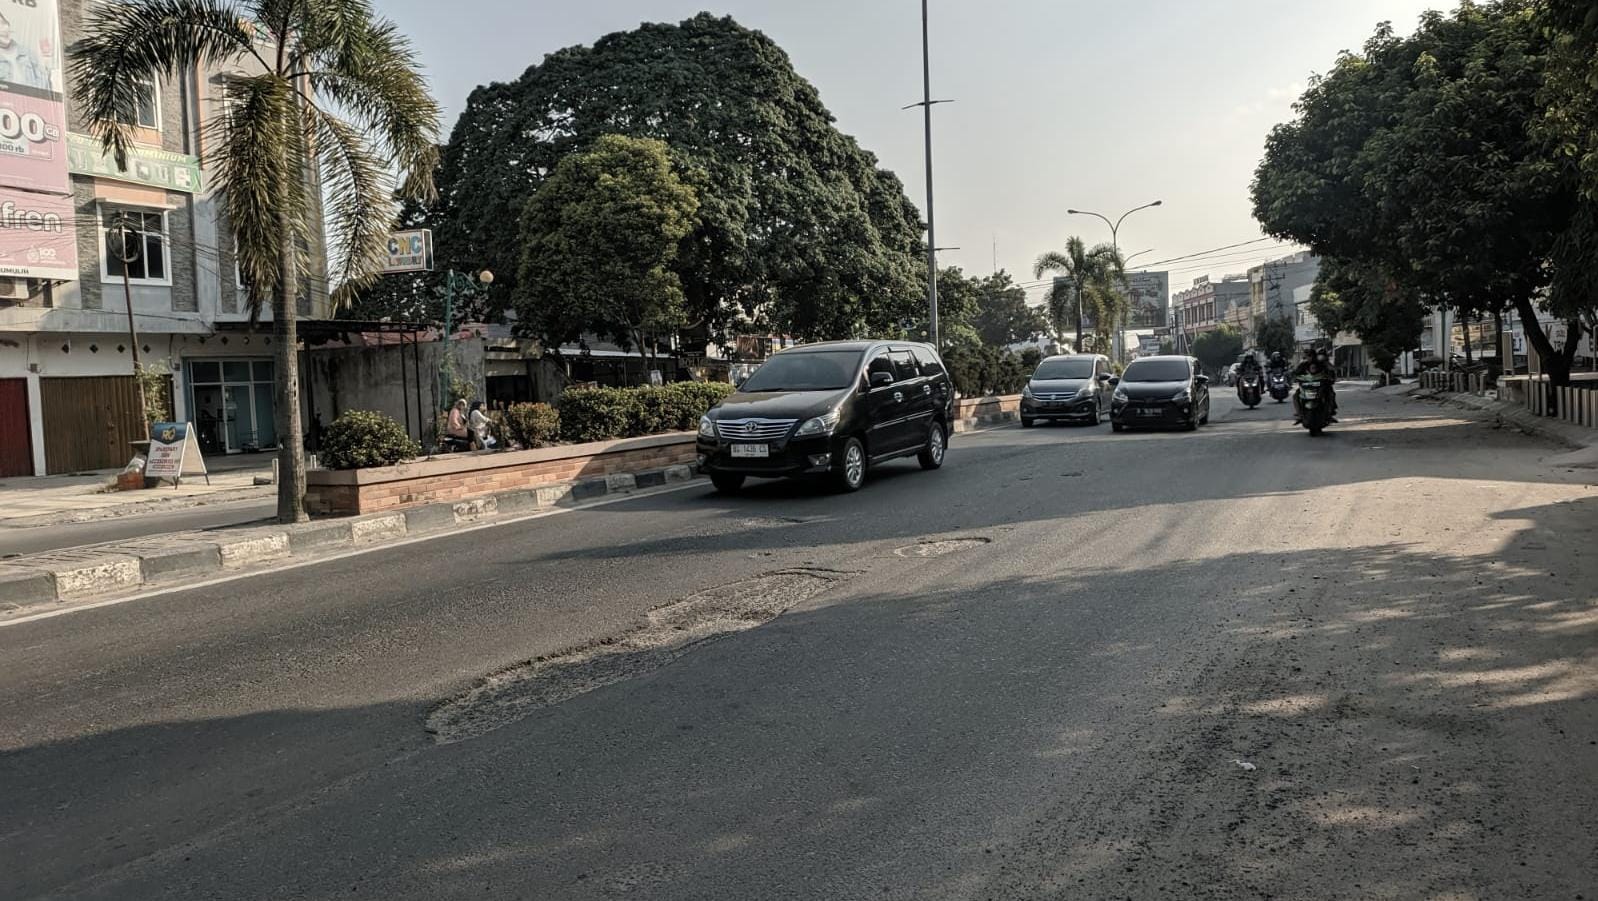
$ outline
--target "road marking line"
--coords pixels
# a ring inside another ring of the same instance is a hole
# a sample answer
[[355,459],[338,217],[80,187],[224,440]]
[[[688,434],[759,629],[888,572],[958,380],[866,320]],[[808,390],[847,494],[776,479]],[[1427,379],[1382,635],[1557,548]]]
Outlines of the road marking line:
[[233,581],[306,567],[432,540],[515,524],[562,514],[578,512],[631,500],[709,486],[707,481],[697,480],[683,484],[635,492],[573,507],[559,508],[482,523],[447,531],[442,531],[407,537],[389,542],[354,548],[325,556],[291,561],[280,565],[234,573],[193,583],[169,585],[123,597],[111,598],[32,614],[0,622],[0,629],[70,614],[228,583]]

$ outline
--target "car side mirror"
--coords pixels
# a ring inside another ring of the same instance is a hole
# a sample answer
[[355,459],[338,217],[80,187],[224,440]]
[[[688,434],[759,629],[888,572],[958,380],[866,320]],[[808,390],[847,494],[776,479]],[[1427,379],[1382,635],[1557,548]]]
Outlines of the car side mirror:
[[1196,377],[1195,381],[1200,384],[1204,384],[1206,385],[1210,382],[1210,378],[1206,375],[1201,374]]
[[1119,385],[1121,381],[1120,377],[1116,376],[1107,376],[1107,383],[1113,386]]
[[1108,373],[1100,373],[1097,377],[1100,382],[1113,382],[1114,379],[1112,375]]
[[869,374],[869,383],[872,388],[884,387],[891,386],[894,382],[894,376],[890,373],[880,371],[876,371]]

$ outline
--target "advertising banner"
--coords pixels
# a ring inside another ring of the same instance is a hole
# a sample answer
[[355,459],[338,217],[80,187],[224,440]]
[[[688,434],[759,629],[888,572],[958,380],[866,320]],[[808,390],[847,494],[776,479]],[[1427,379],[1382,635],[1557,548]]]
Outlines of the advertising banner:
[[34,0],[29,3],[5,4],[0,10],[0,185],[61,194],[70,193],[67,159],[63,81],[56,0]]
[[71,197],[0,188],[0,277],[32,278],[55,280],[75,280],[79,278],[76,237],[74,223],[75,213]]
[[201,178],[198,158],[192,155],[136,146],[129,152],[127,169],[118,169],[111,154],[102,153],[100,141],[92,137],[75,133],[68,133],[68,168],[71,173],[134,183],[184,193],[196,193],[200,190]]
[[431,230],[427,229],[392,232],[388,242],[387,255],[382,271],[389,274],[432,270],[433,266],[433,251]]

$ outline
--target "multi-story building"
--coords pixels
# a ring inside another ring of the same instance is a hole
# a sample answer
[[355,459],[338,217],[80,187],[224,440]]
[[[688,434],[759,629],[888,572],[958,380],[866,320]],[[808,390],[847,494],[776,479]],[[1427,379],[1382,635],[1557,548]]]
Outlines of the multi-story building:
[[[130,442],[144,437],[133,373],[134,348],[144,364],[168,367],[174,418],[195,423],[205,453],[228,453],[275,446],[272,346],[269,328],[253,324],[234,260],[233,238],[211,186],[214,161],[206,124],[224,111],[222,86],[235,71],[191,71],[137,85],[143,96],[136,115],[136,147],[124,170],[98,151],[64,80],[61,51],[79,39],[90,3],[78,0],[39,0],[7,6],[16,81],[0,82],[0,122],[16,124],[0,138],[0,241],[0,477],[118,467],[131,456]],[[326,316],[326,276],[312,275],[299,301],[302,316]],[[314,273],[324,272],[322,236],[316,235],[311,252]]]
[[1173,299],[1173,308],[1179,312],[1176,321],[1181,332],[1187,341],[1204,332],[1212,330],[1222,324],[1231,324],[1234,310],[1247,307],[1249,303],[1249,281],[1247,276],[1229,275],[1219,281],[1212,281],[1207,275],[1194,279],[1193,287],[1177,293]]

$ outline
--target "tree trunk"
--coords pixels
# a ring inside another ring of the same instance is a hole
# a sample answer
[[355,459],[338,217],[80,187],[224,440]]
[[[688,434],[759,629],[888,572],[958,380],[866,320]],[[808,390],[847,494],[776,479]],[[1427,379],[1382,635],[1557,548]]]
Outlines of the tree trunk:
[[296,255],[298,250],[289,216],[286,211],[279,213],[280,234],[284,235],[284,246],[279,266],[278,281],[273,298],[273,333],[276,380],[275,416],[279,450],[277,516],[280,523],[304,522],[308,519],[303,502],[306,481],[302,426],[297,331],[297,299],[298,295]]
[[1494,309],[1493,314],[1495,325],[1495,354],[1498,359],[1499,375],[1512,375],[1514,371],[1514,362],[1512,354],[1506,359],[1503,349],[1504,325],[1502,310]]
[[1079,278],[1076,287],[1076,338],[1074,352],[1079,354],[1083,352],[1082,346],[1083,332],[1083,294]]
[[[1530,299],[1525,297],[1517,297],[1513,303],[1520,316],[1527,339],[1531,346],[1530,351],[1538,355],[1542,369],[1548,378],[1548,408],[1551,413],[1557,413],[1558,388],[1570,385],[1570,371],[1575,345],[1567,339],[1568,357],[1565,348],[1555,349],[1537,318],[1535,309]],[[1577,336],[1579,344],[1579,330]]]
[[1467,312],[1461,314],[1460,318],[1463,338],[1465,363],[1468,369],[1473,363],[1471,333],[1471,315]]

